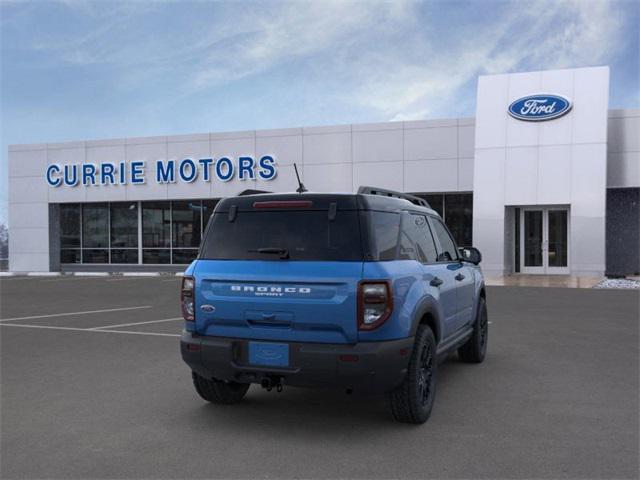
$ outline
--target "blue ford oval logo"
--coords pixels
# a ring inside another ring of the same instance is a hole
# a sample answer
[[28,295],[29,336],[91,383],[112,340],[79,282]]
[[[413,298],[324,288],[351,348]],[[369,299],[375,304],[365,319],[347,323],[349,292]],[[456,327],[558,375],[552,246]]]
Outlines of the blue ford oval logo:
[[540,121],[549,120],[563,116],[571,110],[572,104],[568,98],[557,95],[547,94],[537,94],[519,98],[510,104],[508,110],[510,115],[517,119],[527,121]]

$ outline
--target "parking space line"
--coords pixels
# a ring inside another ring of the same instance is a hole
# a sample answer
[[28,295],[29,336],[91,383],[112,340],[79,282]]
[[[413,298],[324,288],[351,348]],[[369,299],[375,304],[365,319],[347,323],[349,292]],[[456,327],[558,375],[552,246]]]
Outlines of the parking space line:
[[25,320],[45,318],[67,316],[71,316],[80,315],[101,313],[121,311],[134,310],[152,308],[151,306],[138,306],[134,307],[128,307],[98,310],[77,312],[50,314],[32,316],[18,317],[0,319],[0,322],[21,320]]
[[177,317],[173,318],[164,319],[156,320],[131,323],[113,325],[109,325],[89,328],[89,330],[99,330],[113,328],[133,326],[149,324],[165,322],[183,320],[183,317]]
[[58,283],[63,282],[81,281],[88,280],[103,280],[106,278],[103,276],[89,276],[85,277],[75,276],[70,276],[62,276],[57,278],[51,279],[42,280],[43,283],[58,282]]
[[26,328],[45,329],[56,330],[77,331],[88,332],[113,333],[139,335],[157,336],[176,337],[180,337],[180,334],[174,334],[150,332],[129,331],[111,330],[99,330],[82,328],[70,327],[45,326],[41,325],[12,324],[0,324],[0,327],[17,327]]

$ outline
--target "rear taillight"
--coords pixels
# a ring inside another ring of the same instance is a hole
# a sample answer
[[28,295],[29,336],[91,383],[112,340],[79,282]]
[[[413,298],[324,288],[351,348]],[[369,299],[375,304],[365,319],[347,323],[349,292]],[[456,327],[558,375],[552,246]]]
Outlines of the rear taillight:
[[367,281],[359,283],[358,292],[358,328],[361,330],[372,330],[377,328],[385,322],[390,317],[393,307],[393,299],[391,285],[390,281],[384,280],[378,281]]
[[195,281],[193,277],[183,277],[182,281],[181,292],[181,306],[183,317],[186,321],[194,321],[194,289]]

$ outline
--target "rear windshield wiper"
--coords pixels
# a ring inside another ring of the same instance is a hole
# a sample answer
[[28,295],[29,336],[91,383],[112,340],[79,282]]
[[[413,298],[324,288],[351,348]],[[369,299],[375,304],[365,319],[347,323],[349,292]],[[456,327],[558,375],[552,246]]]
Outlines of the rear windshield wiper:
[[272,254],[279,255],[281,259],[289,259],[289,254],[288,250],[284,248],[274,247],[262,247],[264,248],[252,249],[248,250],[248,252],[257,253],[268,254]]

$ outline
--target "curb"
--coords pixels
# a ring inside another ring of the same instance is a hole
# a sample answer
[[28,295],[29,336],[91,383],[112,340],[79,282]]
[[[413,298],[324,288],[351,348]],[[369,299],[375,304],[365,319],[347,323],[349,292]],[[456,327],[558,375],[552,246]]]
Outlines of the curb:
[[0,272],[0,277],[68,277],[72,276],[83,277],[183,277],[185,272]]

